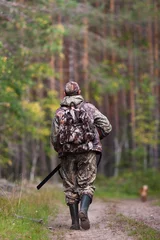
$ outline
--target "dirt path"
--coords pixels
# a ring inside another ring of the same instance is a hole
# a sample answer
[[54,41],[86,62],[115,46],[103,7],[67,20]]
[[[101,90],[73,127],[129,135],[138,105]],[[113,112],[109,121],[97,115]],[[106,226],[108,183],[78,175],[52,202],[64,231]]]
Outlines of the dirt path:
[[119,212],[123,214],[123,215],[136,220],[139,222],[142,222],[147,225],[156,230],[160,231],[160,207],[154,205],[154,202],[150,201],[143,203],[139,201],[127,200],[129,201],[123,201],[118,203],[120,204],[117,204],[117,212]]
[[62,207],[61,212],[54,221],[52,219],[50,224],[52,228],[51,237],[52,240],[85,240],[83,239],[92,240],[96,239],[101,240],[129,240],[136,239],[138,238],[129,235],[129,229],[127,232],[125,227],[124,229],[123,223],[116,217],[122,215],[127,217],[132,218],[138,221],[143,222],[147,225],[155,229],[160,231],[160,207],[154,206],[149,202],[145,203],[142,203],[138,201],[129,201],[131,200],[119,201],[105,202],[98,200],[94,200],[93,204],[90,206],[89,213],[89,217],[91,224],[91,228],[86,231],[82,230],[78,231],[69,230],[71,223],[68,207]]

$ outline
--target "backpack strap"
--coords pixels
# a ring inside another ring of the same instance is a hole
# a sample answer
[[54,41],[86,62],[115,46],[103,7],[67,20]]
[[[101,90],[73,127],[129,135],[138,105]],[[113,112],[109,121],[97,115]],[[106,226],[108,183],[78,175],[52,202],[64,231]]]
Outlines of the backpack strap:
[[69,108],[72,109],[72,107],[76,109],[77,108],[75,103],[73,102],[71,102]]

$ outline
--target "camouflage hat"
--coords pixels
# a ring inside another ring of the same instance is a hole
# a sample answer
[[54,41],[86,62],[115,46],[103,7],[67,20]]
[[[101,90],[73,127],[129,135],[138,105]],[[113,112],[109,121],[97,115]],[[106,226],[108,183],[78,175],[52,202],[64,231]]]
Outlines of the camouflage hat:
[[78,84],[78,83],[71,81],[67,83],[65,87],[65,92],[67,96],[70,96],[77,95],[79,90],[80,90],[80,88]]

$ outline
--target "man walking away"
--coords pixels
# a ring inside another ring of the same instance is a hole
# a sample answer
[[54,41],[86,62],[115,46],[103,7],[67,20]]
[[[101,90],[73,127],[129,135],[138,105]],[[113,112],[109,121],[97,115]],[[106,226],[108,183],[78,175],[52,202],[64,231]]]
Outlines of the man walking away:
[[[67,205],[69,206],[72,223],[71,229],[78,230],[80,229],[79,220],[80,218],[81,227],[86,230],[90,228],[90,223],[88,217],[88,208],[91,203],[95,189],[93,183],[96,178],[97,171],[96,154],[102,152],[102,146],[100,140],[101,139],[107,136],[112,129],[112,127],[108,119],[92,104],[84,101],[83,97],[80,95],[81,91],[79,85],[75,82],[68,82],[65,87],[64,93],[65,95],[60,107],[56,112],[52,124],[51,141],[61,160],[62,173],[65,196]],[[78,213],[78,206],[80,202],[80,210]]]

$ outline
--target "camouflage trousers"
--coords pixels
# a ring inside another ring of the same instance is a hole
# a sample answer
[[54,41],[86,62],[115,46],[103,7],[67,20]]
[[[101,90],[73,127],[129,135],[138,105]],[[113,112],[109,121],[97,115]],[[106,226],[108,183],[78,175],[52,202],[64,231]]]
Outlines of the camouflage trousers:
[[83,194],[87,194],[88,195],[92,198],[95,188],[93,185],[93,183],[96,177],[97,172],[96,153],[92,151],[92,152],[83,153],[77,154],[72,154],[65,156],[61,158],[61,162],[63,181],[64,190],[66,198],[66,201],[67,205],[72,204],[77,201],[81,201],[80,200]]

